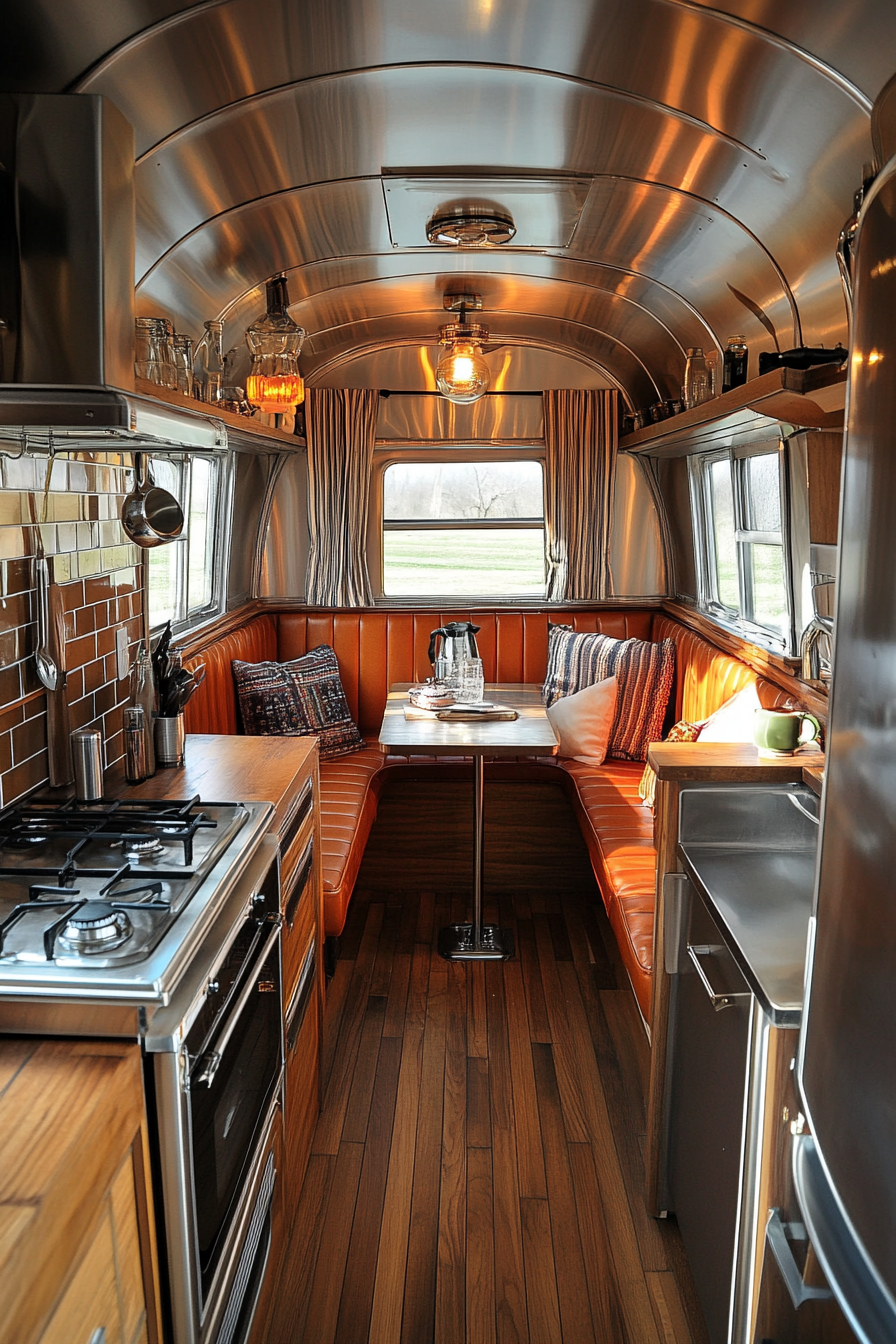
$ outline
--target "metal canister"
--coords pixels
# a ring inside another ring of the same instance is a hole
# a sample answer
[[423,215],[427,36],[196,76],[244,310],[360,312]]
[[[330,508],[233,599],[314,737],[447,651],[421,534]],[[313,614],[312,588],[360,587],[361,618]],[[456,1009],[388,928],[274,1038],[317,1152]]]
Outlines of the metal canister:
[[149,777],[150,772],[147,760],[145,718],[143,706],[127,707],[124,712],[125,759],[125,777],[129,783],[139,783]]
[[71,735],[76,797],[79,802],[93,802],[103,799],[103,772],[102,755],[103,743],[101,731],[95,728],[83,728],[74,731]]

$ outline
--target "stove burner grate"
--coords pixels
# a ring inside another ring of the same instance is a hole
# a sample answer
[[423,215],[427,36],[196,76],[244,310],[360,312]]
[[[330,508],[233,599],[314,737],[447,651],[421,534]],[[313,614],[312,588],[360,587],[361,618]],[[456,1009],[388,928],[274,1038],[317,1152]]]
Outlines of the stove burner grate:
[[[121,846],[126,853],[158,852],[164,844],[178,843],[183,845],[184,865],[188,867],[193,863],[193,839],[199,829],[215,829],[218,823],[200,810],[201,800],[199,794],[188,800],[173,802],[143,802],[135,800],[115,800],[85,807],[73,800],[60,805],[33,803],[19,805],[0,815],[0,850],[26,849],[57,836],[80,841],[78,847],[92,839]],[[150,850],[150,838],[155,842]]]

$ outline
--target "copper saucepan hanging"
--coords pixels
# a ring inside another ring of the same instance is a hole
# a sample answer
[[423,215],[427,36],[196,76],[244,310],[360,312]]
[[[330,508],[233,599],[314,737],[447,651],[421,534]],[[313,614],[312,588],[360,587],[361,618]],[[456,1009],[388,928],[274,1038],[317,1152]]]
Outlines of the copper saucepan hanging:
[[184,524],[184,514],[176,498],[168,491],[156,486],[153,480],[147,455],[143,453],[134,453],[134,485],[132,491],[124,500],[121,518],[123,528],[129,539],[142,548],[150,548],[172,542],[181,535]]

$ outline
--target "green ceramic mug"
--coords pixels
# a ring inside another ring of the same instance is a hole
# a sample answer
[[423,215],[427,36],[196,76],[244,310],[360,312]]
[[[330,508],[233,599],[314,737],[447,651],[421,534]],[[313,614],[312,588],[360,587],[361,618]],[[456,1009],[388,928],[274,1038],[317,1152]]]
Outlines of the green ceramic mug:
[[[802,711],[787,712],[760,708],[755,711],[753,735],[756,746],[763,752],[771,752],[777,754],[791,754],[800,746],[817,740],[821,733],[821,723],[813,715]],[[803,723],[811,724],[811,731],[807,736],[803,734]]]

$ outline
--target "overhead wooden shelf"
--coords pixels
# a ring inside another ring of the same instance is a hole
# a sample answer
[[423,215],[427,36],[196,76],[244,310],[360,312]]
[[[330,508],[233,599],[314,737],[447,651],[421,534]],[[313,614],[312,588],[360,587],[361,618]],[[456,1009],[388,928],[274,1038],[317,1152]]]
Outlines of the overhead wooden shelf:
[[188,409],[221,421],[230,430],[275,441],[278,447],[296,450],[305,447],[305,439],[277,428],[265,425],[251,417],[238,414],[185,396],[181,393],[138,378],[135,381],[135,389],[139,393],[170,405]]
[[656,458],[679,456],[720,448],[733,447],[788,433],[797,428],[842,430],[846,379],[846,367],[822,366],[811,370],[776,369],[694,408],[625,436],[618,441],[620,450]]

